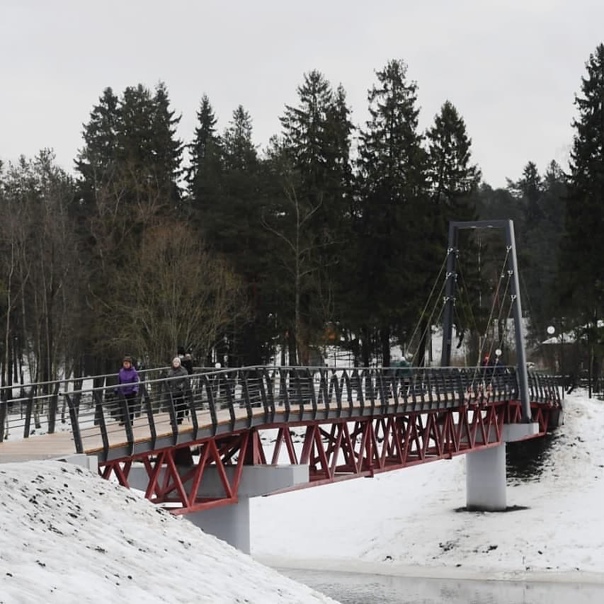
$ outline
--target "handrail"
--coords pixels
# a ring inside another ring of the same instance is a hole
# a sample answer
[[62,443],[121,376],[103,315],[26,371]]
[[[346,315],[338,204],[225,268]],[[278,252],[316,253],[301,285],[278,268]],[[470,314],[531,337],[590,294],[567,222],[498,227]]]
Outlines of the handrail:
[[[77,389],[75,385],[83,380],[93,380],[95,384],[99,385],[104,384],[109,385],[117,383],[119,372],[100,374],[92,376],[84,376],[64,378],[37,382],[17,383],[10,385],[0,386],[0,401],[5,401],[16,400],[20,397],[13,397],[11,392],[17,389],[23,392],[34,390],[40,392],[52,391],[57,388],[61,388],[65,392]],[[170,368],[167,366],[136,370],[141,380],[148,379],[148,376],[160,375],[166,372]],[[195,372],[198,373],[208,371],[214,371],[214,367],[198,367]]]
[[[135,425],[144,425],[147,440],[155,446],[160,434],[170,431],[174,445],[183,441],[183,430],[178,421],[181,412],[189,415],[194,433],[186,438],[212,437],[221,431],[234,431],[260,425],[330,419],[443,410],[470,405],[480,406],[520,400],[516,368],[388,368],[284,367],[252,366],[243,368],[203,369],[189,376],[181,410],[177,408],[179,400],[169,389],[171,380],[158,372],[145,374],[134,402]],[[0,403],[0,419],[5,429],[0,432],[0,443],[6,435],[29,438],[33,418],[34,432],[71,431],[77,453],[89,450],[93,441],[98,441],[104,457],[116,442],[128,442],[131,455],[134,450],[135,439],[125,400],[115,385],[89,386],[94,378],[88,378],[75,387],[74,382],[45,394],[34,386],[28,396]],[[562,406],[561,385],[556,378],[531,373],[528,377],[532,403]]]

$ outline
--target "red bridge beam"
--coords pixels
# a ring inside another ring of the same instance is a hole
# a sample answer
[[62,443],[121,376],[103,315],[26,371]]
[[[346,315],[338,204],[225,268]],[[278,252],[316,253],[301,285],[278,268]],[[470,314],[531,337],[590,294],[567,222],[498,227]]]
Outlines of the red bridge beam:
[[[474,404],[446,411],[417,412],[373,418],[369,417],[268,425],[261,429],[255,428],[109,462],[101,465],[102,477],[107,478],[114,476],[123,486],[130,487],[129,477],[134,462],[142,462],[147,478],[145,496],[152,502],[166,506],[174,513],[180,514],[236,503],[244,466],[274,464],[303,464],[309,466],[309,483],[284,490],[306,488],[408,467],[498,445],[502,442],[504,423],[519,423],[523,415],[520,403],[515,401],[508,403]],[[533,405],[533,420],[539,423],[539,436],[546,432],[553,406]],[[218,475],[222,493],[208,495],[204,476],[209,468]],[[269,444],[261,437],[265,430],[275,430],[277,439]],[[291,430],[296,427],[304,429],[301,443],[294,443]]]

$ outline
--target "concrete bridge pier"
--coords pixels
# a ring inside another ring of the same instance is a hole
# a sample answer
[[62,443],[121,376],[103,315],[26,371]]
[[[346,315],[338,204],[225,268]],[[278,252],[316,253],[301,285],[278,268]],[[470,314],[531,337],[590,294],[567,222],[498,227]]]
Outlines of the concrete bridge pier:
[[237,549],[247,554],[251,554],[250,519],[250,498],[240,496],[237,504],[224,506],[212,509],[187,514],[185,518],[204,531],[228,543]]
[[[280,490],[309,482],[309,472],[308,465],[259,465],[257,466],[244,466],[238,492],[238,503],[187,514],[186,518],[204,531],[225,541],[234,547],[245,553],[250,554],[251,550],[250,535],[250,498],[270,494]],[[204,470],[203,491],[198,492],[200,497],[219,497],[225,493],[215,468],[209,467]],[[227,475],[234,472],[235,468],[226,467]]]
[[480,511],[505,511],[507,507],[506,490],[506,443],[522,440],[533,437],[539,433],[539,423],[527,423],[525,424],[507,424],[503,426],[503,442],[493,446],[466,454],[466,506],[468,510]]
[[55,458],[57,462],[58,461],[64,462],[83,467],[88,470],[98,475],[98,460],[97,456],[93,455],[79,454],[75,454],[71,454],[63,457]]
[[503,511],[507,508],[506,493],[506,446],[505,442],[496,446],[466,454],[466,506],[468,510]]
[[[186,514],[185,518],[206,532],[220,538],[241,551],[249,554],[251,550],[250,537],[250,498],[270,494],[280,490],[309,482],[309,472],[308,465],[256,465],[258,466],[243,466],[238,492],[238,503]],[[203,481],[199,488],[197,497],[223,498],[226,492],[215,467],[211,466],[204,469]],[[128,479],[131,487],[145,491],[148,484],[148,476],[145,468],[132,466]],[[224,468],[230,484],[234,483],[235,466],[228,466]],[[183,466],[183,473],[190,468]],[[159,481],[163,479],[162,472],[160,472]]]

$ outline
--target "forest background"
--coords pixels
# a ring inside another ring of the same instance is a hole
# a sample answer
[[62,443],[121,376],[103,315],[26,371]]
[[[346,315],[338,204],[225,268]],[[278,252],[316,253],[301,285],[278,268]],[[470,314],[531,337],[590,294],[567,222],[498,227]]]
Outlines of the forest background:
[[[426,131],[419,131],[418,84],[408,79],[406,62],[393,59],[377,71],[367,93],[369,120],[363,125],[353,125],[344,87],[334,85],[317,69],[305,73],[297,91],[297,104],[286,105],[280,118],[281,129],[262,150],[253,141],[253,117],[240,105],[221,129],[209,97],[200,98],[196,127],[187,143],[175,136],[181,117],[171,105],[167,86],[161,82],[152,90],[138,83],[118,92],[105,88],[83,127],[82,142],[71,173],[58,166],[51,148],[0,166],[0,357],[2,386],[24,381],[24,366],[32,382],[115,371],[123,354],[131,354],[144,366],[165,366],[180,345],[193,353],[197,365],[243,366],[268,363],[279,352],[285,365],[322,363],[318,351],[329,345],[348,351],[357,365],[390,364],[393,345],[412,353],[417,364],[427,363],[428,332],[439,324],[449,221],[514,220],[524,310],[529,324],[529,340],[542,341],[549,325],[562,334],[573,330],[587,345],[589,367],[597,374],[604,343],[599,327],[604,305],[604,47],[599,45],[587,60],[575,99],[576,115],[568,167],[552,161],[542,175],[532,161],[503,188],[491,188],[472,159],[472,142],[460,111],[446,99]],[[502,342],[511,302],[501,291],[503,242],[494,232],[468,231],[459,245],[459,276],[455,315],[456,334],[478,355],[486,339]],[[436,287],[434,308],[428,306]]]

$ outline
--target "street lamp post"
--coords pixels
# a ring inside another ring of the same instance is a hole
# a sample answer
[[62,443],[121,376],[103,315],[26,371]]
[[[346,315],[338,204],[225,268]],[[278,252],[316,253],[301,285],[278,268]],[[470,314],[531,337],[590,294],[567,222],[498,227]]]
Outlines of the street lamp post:
[[[549,336],[553,337],[556,331],[555,327],[553,325],[549,325],[546,330]],[[558,364],[557,370],[559,374],[560,372],[560,364],[558,359],[557,365]],[[556,356],[554,351],[554,361],[556,364]]]

